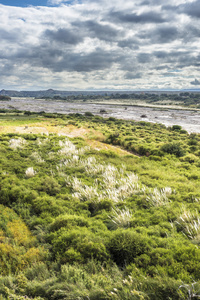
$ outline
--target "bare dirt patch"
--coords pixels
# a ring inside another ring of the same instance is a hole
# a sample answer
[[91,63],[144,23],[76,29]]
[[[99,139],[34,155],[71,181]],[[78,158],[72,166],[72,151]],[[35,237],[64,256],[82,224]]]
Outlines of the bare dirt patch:
[[87,140],[87,142],[89,145],[89,146],[98,151],[99,150],[103,150],[112,151],[121,156],[130,155],[131,155],[131,153],[116,146],[111,145],[103,143],[99,141],[93,140]]
[[48,130],[44,127],[32,126],[22,126],[24,127],[19,126],[14,128],[14,132],[21,134],[31,134],[29,133],[38,134],[49,134]]

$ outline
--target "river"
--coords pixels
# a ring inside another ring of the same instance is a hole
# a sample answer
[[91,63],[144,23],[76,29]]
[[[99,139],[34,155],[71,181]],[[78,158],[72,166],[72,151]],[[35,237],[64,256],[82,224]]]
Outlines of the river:
[[[122,105],[106,104],[96,104],[84,102],[78,103],[70,103],[66,101],[52,100],[42,100],[31,98],[12,98],[12,101],[0,101],[0,108],[7,109],[14,109],[37,112],[43,111],[51,113],[62,113],[60,114],[79,113],[83,114],[86,112],[90,112],[96,115],[100,115],[104,117],[112,117],[122,119],[139,121],[143,121],[163,124],[168,127],[174,125],[179,125],[190,133],[200,133],[200,111],[180,109],[163,108],[157,107],[133,106]],[[102,113],[101,110],[105,110],[107,112]]]

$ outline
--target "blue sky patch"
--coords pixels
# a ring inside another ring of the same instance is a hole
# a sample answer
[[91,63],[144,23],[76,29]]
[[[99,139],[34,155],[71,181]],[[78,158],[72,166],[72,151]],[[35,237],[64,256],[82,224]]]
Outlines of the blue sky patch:
[[9,6],[26,7],[31,5],[36,6],[50,6],[48,5],[46,0],[20,0],[16,1],[10,0],[2,0],[4,1],[0,1],[0,5],[1,4]]

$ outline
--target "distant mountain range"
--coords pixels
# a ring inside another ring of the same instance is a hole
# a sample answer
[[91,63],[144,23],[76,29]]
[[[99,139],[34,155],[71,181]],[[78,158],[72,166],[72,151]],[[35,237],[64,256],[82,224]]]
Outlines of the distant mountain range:
[[4,90],[4,89],[0,91],[0,95],[8,96],[13,97],[45,97],[64,96],[68,96],[75,95],[73,96],[80,95],[106,95],[104,94],[108,92],[102,91],[63,91],[50,89],[46,90],[34,91],[22,91],[8,90]]
[[141,90],[137,91],[135,90],[129,91],[121,90],[105,91],[107,90],[101,91],[96,91],[98,90],[90,91],[63,91],[50,89],[46,90],[34,91],[23,91],[7,90],[3,89],[0,91],[0,95],[12,97],[34,97],[38,98],[43,97],[53,98],[55,96],[59,96],[64,97],[69,96],[73,96],[84,95],[82,96],[91,95],[100,95],[104,96],[105,95],[118,94],[145,93],[153,93],[157,94],[164,93],[170,94],[170,93],[191,92],[199,93],[200,89],[194,89],[174,90]]

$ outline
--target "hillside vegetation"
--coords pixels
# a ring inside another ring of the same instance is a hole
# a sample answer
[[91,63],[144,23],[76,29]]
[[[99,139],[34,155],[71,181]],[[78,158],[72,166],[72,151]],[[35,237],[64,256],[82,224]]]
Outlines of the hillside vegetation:
[[196,299],[200,294],[200,167],[200,134],[189,134],[178,125],[167,128],[160,124],[119,120],[112,118],[101,118],[90,113],[67,115],[9,111],[2,111],[0,118],[0,200],[0,299],[31,299],[44,300],[68,299],[72,300],[141,299],[159,300],[174,299]]

